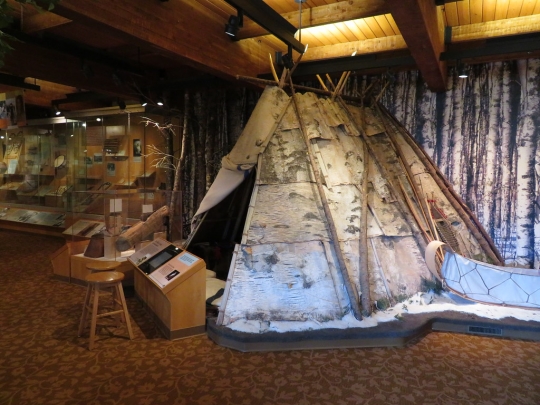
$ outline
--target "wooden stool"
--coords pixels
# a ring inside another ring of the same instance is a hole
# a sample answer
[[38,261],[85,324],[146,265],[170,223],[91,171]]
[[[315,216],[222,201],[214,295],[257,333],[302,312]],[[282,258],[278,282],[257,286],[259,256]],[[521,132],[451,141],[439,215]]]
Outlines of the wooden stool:
[[[134,339],[126,303],[121,283],[124,277],[124,273],[113,271],[100,271],[86,276],[87,288],[83,310],[78,332],[78,336],[81,336],[88,319],[89,310],[91,313],[91,324],[90,331],[89,350],[92,350],[96,339],[96,334],[97,318],[109,316],[119,315],[122,321],[126,323],[127,328],[130,339]],[[112,290],[112,307],[110,311],[98,313],[100,292],[107,289]]]
[[121,262],[113,261],[97,261],[95,262],[86,264],[86,269],[90,271],[90,273],[94,273],[104,271],[115,271],[121,264]]

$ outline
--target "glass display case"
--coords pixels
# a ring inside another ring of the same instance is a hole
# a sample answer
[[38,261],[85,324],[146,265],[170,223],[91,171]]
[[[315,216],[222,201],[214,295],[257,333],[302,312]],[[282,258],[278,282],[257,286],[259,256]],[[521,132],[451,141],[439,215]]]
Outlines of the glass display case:
[[[88,238],[105,229],[119,235],[123,228],[139,220],[143,212],[152,212],[166,203],[165,182],[165,170],[152,164],[156,157],[144,152],[149,144],[163,151],[165,142],[158,125],[146,125],[149,119],[142,107],[131,107],[121,110],[116,107],[73,113],[69,116],[53,119],[28,121],[25,127],[9,127],[0,131],[0,227],[8,223],[23,226],[48,227],[76,240]],[[155,123],[163,122],[163,117],[155,116],[150,118]],[[113,202],[122,207],[111,209]]]

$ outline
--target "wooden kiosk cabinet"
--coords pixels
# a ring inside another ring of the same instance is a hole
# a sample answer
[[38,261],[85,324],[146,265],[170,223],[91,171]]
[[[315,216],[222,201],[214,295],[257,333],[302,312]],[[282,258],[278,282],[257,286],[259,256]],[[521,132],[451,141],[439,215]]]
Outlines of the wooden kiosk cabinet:
[[205,300],[206,296],[206,265],[203,259],[177,247],[163,239],[157,239],[128,258],[136,267],[134,283],[136,293],[155,317],[160,329],[168,339],[172,340],[204,333],[206,316]]

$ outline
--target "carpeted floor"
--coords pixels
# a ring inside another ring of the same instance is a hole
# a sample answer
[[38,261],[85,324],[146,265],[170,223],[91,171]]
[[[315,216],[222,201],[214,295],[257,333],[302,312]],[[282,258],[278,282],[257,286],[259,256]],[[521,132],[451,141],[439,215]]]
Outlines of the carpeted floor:
[[218,346],[204,335],[175,341],[164,340],[136,298],[127,298],[135,335],[133,342],[121,337],[106,337],[98,342],[94,351],[87,351],[87,338],[77,338],[77,328],[85,291],[82,287],[53,280],[49,255],[63,244],[64,240],[10,231],[0,231],[0,404],[34,405],[41,404],[75,405],[90,404],[168,404],[236,404],[332,404],[476,404],[491,405],[540,404],[540,343],[441,333],[433,333],[402,348],[315,350],[256,353],[242,353]]

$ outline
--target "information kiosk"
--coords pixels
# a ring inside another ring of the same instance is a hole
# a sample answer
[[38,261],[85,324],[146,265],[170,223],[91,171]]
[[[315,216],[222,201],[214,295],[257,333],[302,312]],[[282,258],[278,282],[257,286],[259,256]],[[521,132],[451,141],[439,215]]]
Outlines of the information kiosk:
[[177,247],[163,239],[157,239],[152,242],[129,257],[129,261],[136,266],[134,285],[136,294],[146,305],[150,312],[154,315],[161,330],[168,339],[172,340],[203,333],[205,332],[206,269],[206,265],[203,259]]

